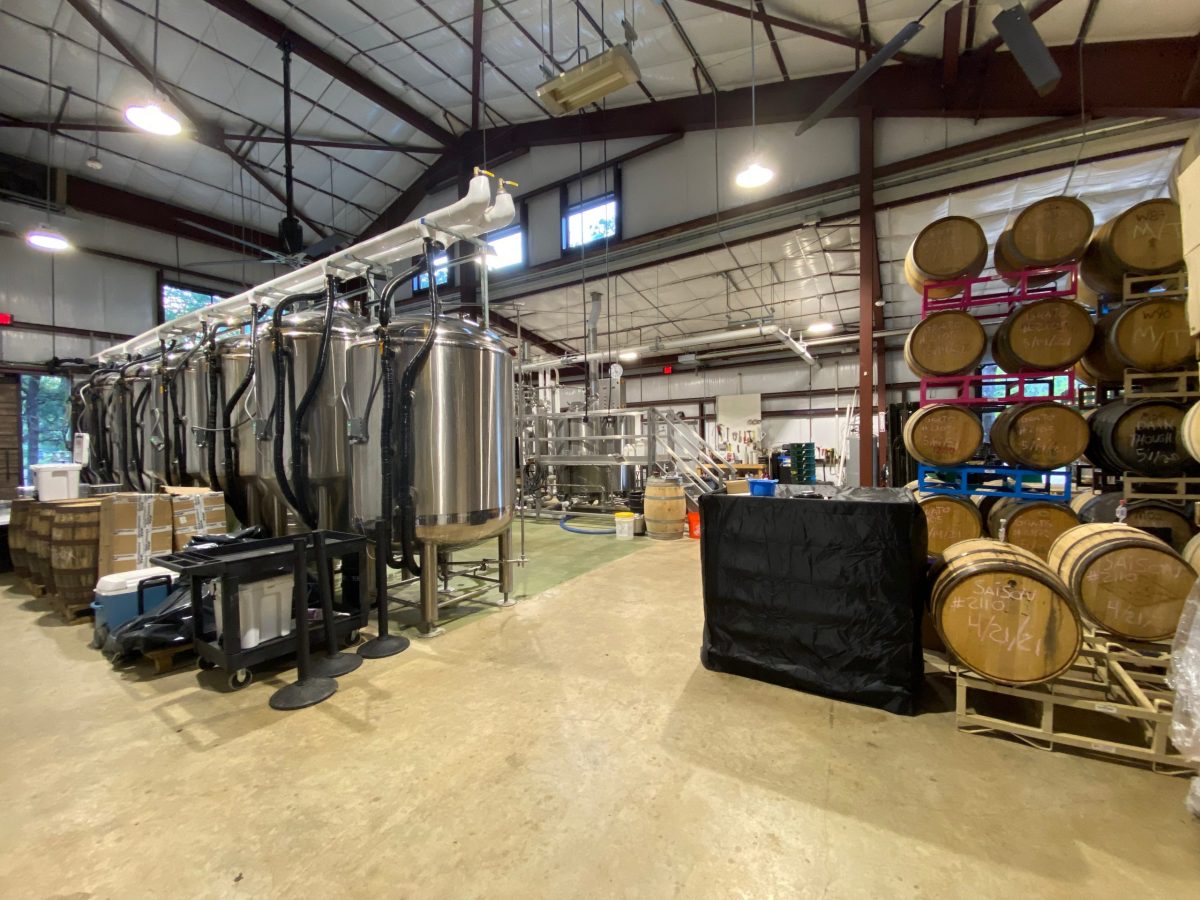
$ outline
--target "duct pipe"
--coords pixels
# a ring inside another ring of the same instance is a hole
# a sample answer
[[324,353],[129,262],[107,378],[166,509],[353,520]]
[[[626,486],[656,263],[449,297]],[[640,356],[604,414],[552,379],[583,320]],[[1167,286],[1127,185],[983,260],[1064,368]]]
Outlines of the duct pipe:
[[[569,354],[561,357],[535,361],[522,364],[517,367],[518,371],[538,371],[582,364],[587,359],[594,359],[598,362],[612,361],[623,353],[637,353],[639,357],[657,355],[665,351],[682,350],[714,344],[741,341],[758,337],[770,337],[780,332],[777,325],[759,325],[754,327],[704,333],[630,347],[624,347],[587,354]],[[807,342],[811,347],[815,342]]]
[[471,178],[466,194],[455,203],[264,283],[197,312],[187,314],[101,352],[94,357],[101,361],[114,360],[138,353],[168,336],[199,331],[203,320],[215,321],[228,316],[231,323],[248,319],[253,302],[271,309],[287,295],[322,289],[327,274],[346,278],[365,273],[375,266],[382,267],[418,254],[426,237],[436,234],[440,225],[473,237],[506,225],[512,220],[515,210],[511,194],[501,189],[492,203],[490,178],[482,174]]

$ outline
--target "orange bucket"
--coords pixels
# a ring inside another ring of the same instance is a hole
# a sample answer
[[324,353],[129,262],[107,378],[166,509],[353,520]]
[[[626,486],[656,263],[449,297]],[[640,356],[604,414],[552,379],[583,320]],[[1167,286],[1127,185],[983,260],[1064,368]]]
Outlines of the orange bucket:
[[689,537],[693,539],[699,539],[701,534],[700,527],[700,513],[697,511],[688,511],[687,518]]

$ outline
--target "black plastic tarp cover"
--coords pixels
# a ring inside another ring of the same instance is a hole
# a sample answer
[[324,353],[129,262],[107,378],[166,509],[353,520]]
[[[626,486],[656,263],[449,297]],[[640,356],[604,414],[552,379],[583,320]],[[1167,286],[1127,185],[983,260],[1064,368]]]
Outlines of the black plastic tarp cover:
[[924,601],[927,539],[925,519],[907,489],[837,489],[779,485],[779,497],[708,495],[701,499],[701,540],[705,625],[701,660],[707,668],[903,714],[915,713],[923,672],[919,627]]

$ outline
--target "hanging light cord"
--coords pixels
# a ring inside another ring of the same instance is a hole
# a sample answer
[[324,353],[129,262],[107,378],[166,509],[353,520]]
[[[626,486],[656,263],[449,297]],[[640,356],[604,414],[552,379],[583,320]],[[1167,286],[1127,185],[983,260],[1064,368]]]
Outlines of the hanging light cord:
[[155,0],[153,39],[152,62],[152,87],[155,93],[158,94],[158,67],[157,63],[158,55],[160,0]]
[[756,149],[756,64],[754,30],[754,0],[748,0],[750,31],[750,50],[752,71],[751,102],[752,132],[752,157]]

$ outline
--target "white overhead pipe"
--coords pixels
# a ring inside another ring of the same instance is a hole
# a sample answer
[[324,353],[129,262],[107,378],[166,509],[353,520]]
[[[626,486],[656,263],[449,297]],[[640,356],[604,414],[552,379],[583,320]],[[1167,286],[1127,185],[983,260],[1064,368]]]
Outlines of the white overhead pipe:
[[101,361],[117,360],[153,348],[162,340],[176,335],[198,333],[206,321],[224,321],[232,324],[248,320],[252,305],[272,308],[288,296],[320,289],[327,274],[355,277],[419,254],[424,238],[452,232],[439,232],[439,226],[468,237],[475,237],[509,224],[515,213],[512,195],[505,191],[502,182],[493,204],[490,179],[484,174],[471,178],[466,194],[455,203],[283,275],[198,311],[187,314],[98,353],[94,357]]
[[[681,350],[709,345],[739,341],[756,337],[768,337],[779,333],[778,325],[759,325],[752,327],[705,333],[667,340],[662,340],[637,346],[606,350],[587,354],[587,360],[601,362],[616,359],[622,354],[652,355],[664,351]],[[585,358],[583,353],[575,353],[553,358],[529,362],[518,366],[518,371],[538,371],[582,364]]]

